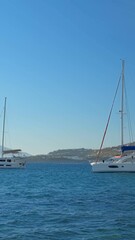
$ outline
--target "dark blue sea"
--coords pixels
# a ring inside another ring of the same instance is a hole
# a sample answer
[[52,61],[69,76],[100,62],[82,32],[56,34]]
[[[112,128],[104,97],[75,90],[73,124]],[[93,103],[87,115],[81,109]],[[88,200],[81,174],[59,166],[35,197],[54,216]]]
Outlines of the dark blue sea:
[[90,165],[86,162],[79,164],[50,164],[40,163],[28,164],[26,169],[14,169],[0,170],[0,239],[7,240],[93,240],[135,240],[135,173],[92,173]]

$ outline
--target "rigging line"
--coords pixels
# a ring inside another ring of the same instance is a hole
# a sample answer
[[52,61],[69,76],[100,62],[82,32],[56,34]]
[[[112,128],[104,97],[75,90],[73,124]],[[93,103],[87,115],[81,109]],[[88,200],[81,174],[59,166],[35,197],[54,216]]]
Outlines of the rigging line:
[[126,86],[125,87],[125,96],[126,102],[125,100],[127,112],[127,119],[128,125],[129,135],[130,143],[133,142],[133,134],[131,121],[129,107],[128,103],[128,99],[127,95]]
[[109,115],[106,126],[102,140],[99,151],[97,155],[97,158],[96,163],[98,160],[102,149],[106,134],[110,120],[110,119],[114,105],[117,94],[119,87],[121,79],[121,76],[120,76],[116,90],[113,101]]

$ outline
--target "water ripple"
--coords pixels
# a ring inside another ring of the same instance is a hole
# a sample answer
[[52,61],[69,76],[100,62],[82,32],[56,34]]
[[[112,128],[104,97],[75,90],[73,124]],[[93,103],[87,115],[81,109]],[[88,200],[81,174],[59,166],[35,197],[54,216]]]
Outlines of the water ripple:
[[134,207],[135,203],[135,174],[95,174],[91,173],[90,165],[85,163],[83,164],[49,164],[31,164],[24,170],[10,170],[0,170],[0,182],[1,180],[0,197],[1,201],[0,208],[0,239],[7,240],[79,240],[131,240],[135,239],[135,211]]

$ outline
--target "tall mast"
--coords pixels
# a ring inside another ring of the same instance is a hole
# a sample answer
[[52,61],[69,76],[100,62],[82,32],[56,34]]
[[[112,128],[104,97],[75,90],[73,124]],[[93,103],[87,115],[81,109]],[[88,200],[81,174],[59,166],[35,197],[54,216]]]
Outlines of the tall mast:
[[6,111],[6,103],[7,99],[5,96],[4,109],[4,113],[3,122],[3,126],[2,139],[2,158],[4,154],[4,139],[5,135],[4,137],[5,133],[5,125]]
[[124,138],[123,129],[123,124],[124,120],[123,122],[124,110],[124,66],[125,62],[126,61],[122,60],[122,92],[121,107],[121,145],[122,147],[124,143],[124,139],[123,141]]

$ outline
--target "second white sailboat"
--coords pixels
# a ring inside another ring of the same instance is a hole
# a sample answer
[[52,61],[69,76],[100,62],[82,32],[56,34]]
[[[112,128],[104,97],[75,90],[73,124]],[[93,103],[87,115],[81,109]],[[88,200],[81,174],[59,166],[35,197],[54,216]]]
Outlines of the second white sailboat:
[[[121,111],[120,109],[121,117],[121,152],[120,156],[115,156],[110,158],[106,160],[100,160],[100,155],[105,137],[108,126],[112,111],[115,99],[117,93],[117,89],[116,92],[111,110],[109,116],[107,124],[104,135],[102,141],[100,149],[96,160],[92,162],[90,162],[92,169],[93,172],[135,172],[135,156],[134,152],[135,150],[135,146],[129,145],[124,145],[123,132],[124,111],[124,101],[125,87],[124,68],[124,60],[122,60],[122,74],[121,78],[122,82],[122,87],[121,106]],[[125,153],[126,151],[126,155]]]

